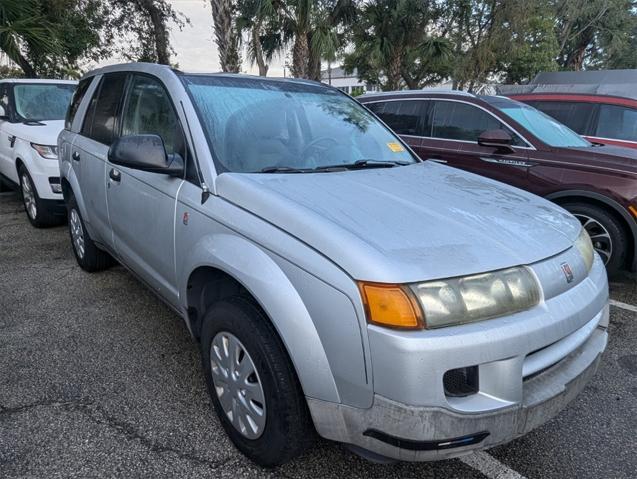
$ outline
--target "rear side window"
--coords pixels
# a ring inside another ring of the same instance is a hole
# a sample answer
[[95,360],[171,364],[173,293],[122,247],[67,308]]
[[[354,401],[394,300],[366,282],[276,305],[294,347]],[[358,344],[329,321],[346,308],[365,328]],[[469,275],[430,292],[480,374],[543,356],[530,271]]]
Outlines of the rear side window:
[[117,116],[120,103],[123,96],[127,75],[126,73],[105,74],[89,106],[82,130],[82,134],[108,146],[111,144],[115,136],[116,124]]
[[594,112],[595,105],[591,104],[576,102],[540,101],[536,101],[527,103],[552,117],[561,123],[567,126],[578,134],[584,135],[589,133],[589,125]]
[[81,81],[78,86],[73,95],[67,111],[65,122],[65,129],[70,129],[78,109],[93,79],[93,77],[87,78]]
[[477,142],[479,136],[485,131],[492,130],[502,129],[508,132],[513,138],[513,145],[518,146],[524,146],[523,141],[505,125],[490,114],[483,110],[475,106],[460,102],[444,101],[435,101],[434,106],[430,136],[436,138]]
[[617,139],[631,141],[637,141],[637,109],[630,108],[614,105],[610,105],[600,104],[597,128],[595,135],[602,138]]
[[401,100],[399,101],[390,101],[373,103],[366,105],[384,121],[395,133],[405,135],[422,135],[422,113],[424,101],[418,100]]

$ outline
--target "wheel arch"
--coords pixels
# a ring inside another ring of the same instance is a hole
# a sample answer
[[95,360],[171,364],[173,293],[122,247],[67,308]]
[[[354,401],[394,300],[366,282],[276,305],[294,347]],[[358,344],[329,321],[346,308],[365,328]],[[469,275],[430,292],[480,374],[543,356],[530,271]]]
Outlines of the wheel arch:
[[599,193],[583,190],[567,190],[550,194],[545,197],[547,199],[561,205],[574,201],[577,201],[601,207],[611,212],[621,223],[629,237],[630,242],[633,247],[627,253],[626,262],[634,272],[637,268],[637,256],[636,252],[637,246],[637,223],[630,215],[622,205],[613,199]]
[[181,293],[186,307],[188,328],[197,339],[201,330],[201,322],[206,309],[215,301],[228,295],[237,294],[247,295],[258,304],[279,335],[295,369],[305,395],[339,403],[340,398],[329,362],[316,328],[299,294],[283,271],[262,249],[242,237],[226,234],[220,234],[200,240],[191,253],[187,277]]

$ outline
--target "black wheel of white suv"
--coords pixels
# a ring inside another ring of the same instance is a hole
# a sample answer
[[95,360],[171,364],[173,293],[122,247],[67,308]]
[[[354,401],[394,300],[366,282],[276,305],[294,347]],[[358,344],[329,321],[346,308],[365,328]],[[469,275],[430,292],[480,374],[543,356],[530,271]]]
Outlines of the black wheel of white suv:
[[106,252],[98,248],[91,238],[86,228],[75,198],[72,194],[67,202],[69,231],[72,245],[73,252],[79,266],[86,271],[93,272],[104,270],[113,264],[113,258]]
[[239,450],[256,463],[265,467],[271,467],[285,463],[299,454],[311,444],[316,436],[305,398],[293,367],[281,340],[269,320],[255,302],[242,296],[235,296],[214,303],[205,314],[201,338],[202,361],[207,385],[216,412],[227,434]]
[[591,238],[592,243],[595,250],[605,264],[608,275],[612,276],[618,272],[625,264],[628,245],[628,238],[623,226],[619,220],[611,213],[606,209],[586,203],[576,202],[572,203],[562,204],[562,206],[580,220],[580,222]]
[[60,224],[60,219],[51,213],[39,196],[34,183],[27,169],[22,164],[18,170],[20,185],[20,190],[24,208],[30,222],[34,227],[41,228],[50,226]]

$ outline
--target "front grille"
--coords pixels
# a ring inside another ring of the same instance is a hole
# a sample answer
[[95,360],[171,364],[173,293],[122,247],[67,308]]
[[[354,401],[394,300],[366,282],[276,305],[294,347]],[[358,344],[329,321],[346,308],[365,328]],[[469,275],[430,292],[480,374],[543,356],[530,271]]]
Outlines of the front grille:
[[471,367],[459,368],[447,371],[443,376],[443,382],[445,395],[451,397],[464,397],[478,392],[479,386],[479,377],[478,366],[469,366]]

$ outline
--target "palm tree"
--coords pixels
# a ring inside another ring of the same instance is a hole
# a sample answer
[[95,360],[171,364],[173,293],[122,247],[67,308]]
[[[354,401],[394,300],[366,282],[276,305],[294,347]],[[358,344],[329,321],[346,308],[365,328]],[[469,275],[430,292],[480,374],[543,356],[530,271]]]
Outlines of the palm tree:
[[51,29],[48,24],[41,16],[38,3],[34,0],[0,0],[0,49],[14,62],[21,68],[27,77],[37,77],[36,69],[31,64],[23,52],[27,48],[42,55],[58,53],[59,46]]
[[215,41],[218,47],[221,67],[224,72],[232,72],[237,73],[240,71],[241,61],[239,51],[240,36],[235,21],[235,3],[231,0],[210,0],[212,11],[213,21],[215,33]]
[[353,20],[356,10],[355,2],[351,0],[292,0],[285,2],[279,2],[279,6],[283,20],[284,40],[293,41],[292,54],[292,74],[296,77],[320,80],[320,74],[321,60],[333,61],[342,45],[343,32],[339,31],[342,27]]
[[256,63],[258,67],[260,76],[266,76],[269,68],[268,63],[272,58],[274,54],[282,48],[280,29],[280,25],[278,19],[276,0],[244,0],[238,4],[239,12],[239,17],[237,20],[237,29],[241,32],[245,32],[248,40],[248,46],[247,50],[248,58],[252,64]]

